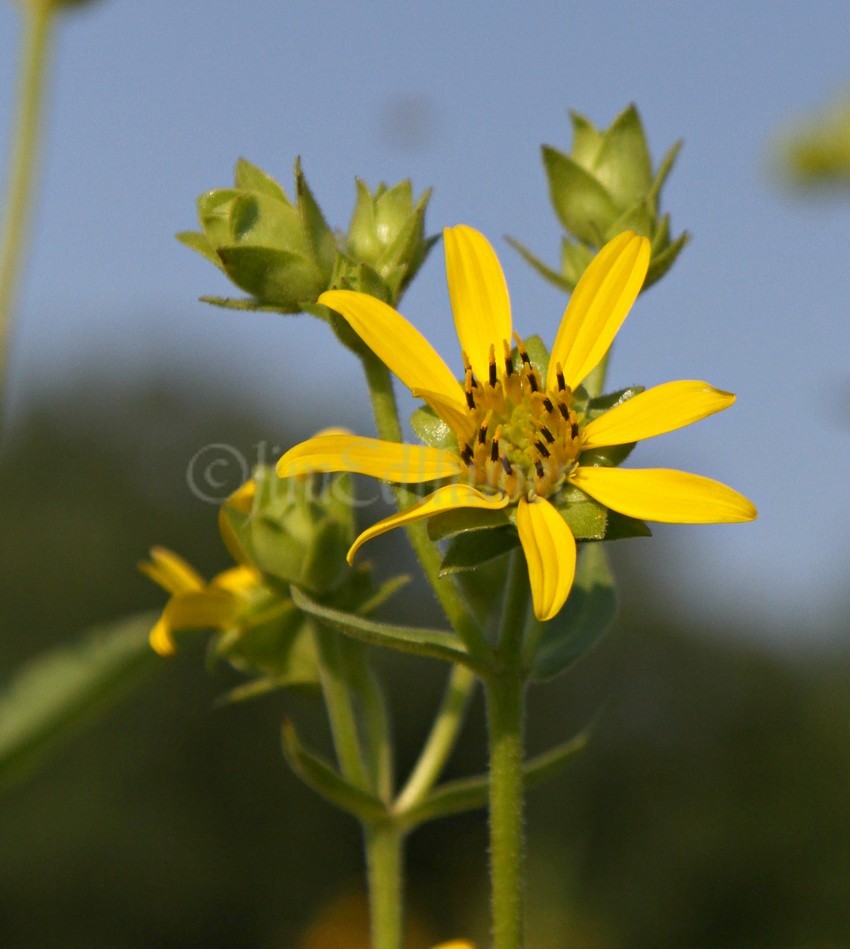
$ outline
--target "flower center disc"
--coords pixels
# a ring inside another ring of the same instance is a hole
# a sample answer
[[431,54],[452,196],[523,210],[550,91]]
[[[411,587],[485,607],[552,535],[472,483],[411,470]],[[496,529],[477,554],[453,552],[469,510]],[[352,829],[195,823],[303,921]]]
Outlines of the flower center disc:
[[575,465],[580,448],[579,430],[576,416],[572,409],[572,392],[566,385],[560,365],[557,366],[557,389],[543,392],[539,374],[532,364],[524,345],[517,335],[517,346],[521,361],[519,369],[515,368],[508,343],[504,341],[504,375],[497,373],[494,345],[490,347],[489,377],[486,383],[476,380],[466,355],[465,393],[470,422],[468,438],[459,438],[460,455],[467,466],[473,484],[503,491],[516,501],[522,496],[549,496],[559,489]]

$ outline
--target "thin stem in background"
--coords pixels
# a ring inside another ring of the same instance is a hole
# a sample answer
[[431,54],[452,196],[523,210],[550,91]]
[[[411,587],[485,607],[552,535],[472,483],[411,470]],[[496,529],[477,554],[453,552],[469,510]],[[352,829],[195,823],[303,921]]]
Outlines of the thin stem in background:
[[[24,24],[23,50],[20,68],[16,115],[6,183],[0,252],[0,386],[5,386],[12,309],[15,305],[21,267],[29,233],[38,159],[42,115],[54,15],[53,3],[48,2],[28,2],[21,7]],[[2,388],[0,390],[0,432],[3,424]]]

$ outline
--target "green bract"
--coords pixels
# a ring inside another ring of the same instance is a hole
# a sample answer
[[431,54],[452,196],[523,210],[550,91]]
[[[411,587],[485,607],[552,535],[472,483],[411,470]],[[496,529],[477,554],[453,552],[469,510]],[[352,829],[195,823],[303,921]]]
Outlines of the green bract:
[[410,181],[403,181],[390,188],[381,183],[372,194],[363,182],[357,181],[357,202],[348,235],[337,235],[329,228],[297,161],[295,165],[295,201],[291,201],[281,186],[270,176],[242,158],[236,164],[234,187],[212,190],[200,196],[197,203],[200,232],[182,232],[176,237],[220,268],[234,284],[251,295],[248,299],[203,298],[208,302],[239,309],[270,309],[285,313],[312,312],[322,316],[325,312],[314,304],[321,293],[330,288],[356,289],[394,304],[424,260],[435,239],[424,237],[424,216],[430,192],[426,192],[414,203]]
[[552,204],[561,224],[569,236],[563,238],[559,270],[546,265],[515,239],[510,242],[539,273],[563,289],[572,291],[588,263],[600,247],[623,231],[631,230],[651,240],[651,261],[643,290],[655,282],[669,269],[689,237],[686,233],[671,239],[669,215],[660,213],[659,202],[661,188],[673,165],[682,143],[673,144],[654,173],[645,133],[637,109],[631,104],[604,130],[599,130],[586,118],[574,112],[570,113],[573,129],[573,146],[570,155],[549,146],[543,146],[542,153]]

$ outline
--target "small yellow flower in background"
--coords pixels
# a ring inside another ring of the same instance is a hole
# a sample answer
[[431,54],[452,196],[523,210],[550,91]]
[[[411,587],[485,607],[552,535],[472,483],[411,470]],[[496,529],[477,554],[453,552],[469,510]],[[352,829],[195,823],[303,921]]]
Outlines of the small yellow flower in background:
[[[559,613],[573,585],[577,543],[558,505],[574,488],[615,512],[643,520],[686,523],[740,522],[756,518],[756,509],[746,498],[721,483],[695,474],[663,469],[624,470],[600,464],[596,450],[631,443],[678,429],[730,406],[735,397],[700,381],[671,382],[637,394],[595,418],[587,418],[573,394],[604,357],[642,287],[650,260],[649,240],[627,231],[604,246],[588,266],[572,294],[553,345],[545,374],[533,364],[520,337],[514,335],[507,285],[496,254],[484,236],[470,227],[460,226],[444,229],[448,289],[465,368],[461,383],[418,330],[392,308],[367,294],[344,290],[325,291],[318,302],[338,312],[390,370],[450,428],[457,445],[452,449],[392,443],[346,434],[319,435],[296,446],[281,458],[276,469],[281,478],[309,472],[350,472],[408,484],[450,480],[417,503],[373,525],[357,537],[348,553],[349,563],[362,543],[392,528],[460,508],[505,512],[515,524],[527,562],[535,615],[543,622]],[[513,360],[511,340],[515,338],[519,359]]]
[[154,547],[151,551],[151,560],[138,564],[143,573],[170,593],[171,597],[151,633],[150,642],[153,649],[162,656],[174,655],[176,648],[174,633],[185,630],[211,628],[223,631],[232,625],[262,587],[262,577],[257,569],[249,565],[239,565],[220,573],[208,583],[180,556],[162,547]]

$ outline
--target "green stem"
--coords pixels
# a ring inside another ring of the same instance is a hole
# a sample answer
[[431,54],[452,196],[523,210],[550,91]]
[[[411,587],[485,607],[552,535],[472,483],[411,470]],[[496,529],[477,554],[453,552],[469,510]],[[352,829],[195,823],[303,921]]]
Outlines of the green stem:
[[403,832],[390,822],[365,825],[364,830],[370,907],[371,949],[403,949]]
[[497,656],[498,666],[485,682],[490,758],[490,837],[493,949],[522,949],[524,937],[524,789],[522,767],[524,748],[524,697],[525,683],[522,665],[522,641],[530,594],[523,557],[515,552],[512,557]]
[[456,665],[450,675],[439,711],[418,760],[405,785],[395,801],[396,812],[404,813],[422,800],[436,783],[454,747],[470,701],[475,681],[474,674],[464,666]]
[[346,779],[360,788],[369,788],[357,727],[357,719],[353,701],[352,691],[338,634],[332,630],[319,628],[315,637],[320,658],[319,667],[322,689],[335,751],[341,772]]
[[6,186],[0,250],[0,383],[4,378],[7,358],[9,327],[29,228],[38,156],[42,109],[49,54],[54,8],[51,2],[29,2],[23,5],[24,27],[23,50],[19,75],[18,102]]
[[[411,546],[451,625],[472,656],[485,664],[489,658],[489,649],[477,623],[469,611],[461,593],[452,581],[439,576],[441,558],[439,552],[429,538],[424,521],[405,525]],[[377,432],[380,438],[388,441],[399,442],[403,439],[391,377],[388,369],[373,353],[365,351],[360,354],[370,393]],[[393,492],[400,511],[419,499],[414,493],[401,486],[394,486]]]

